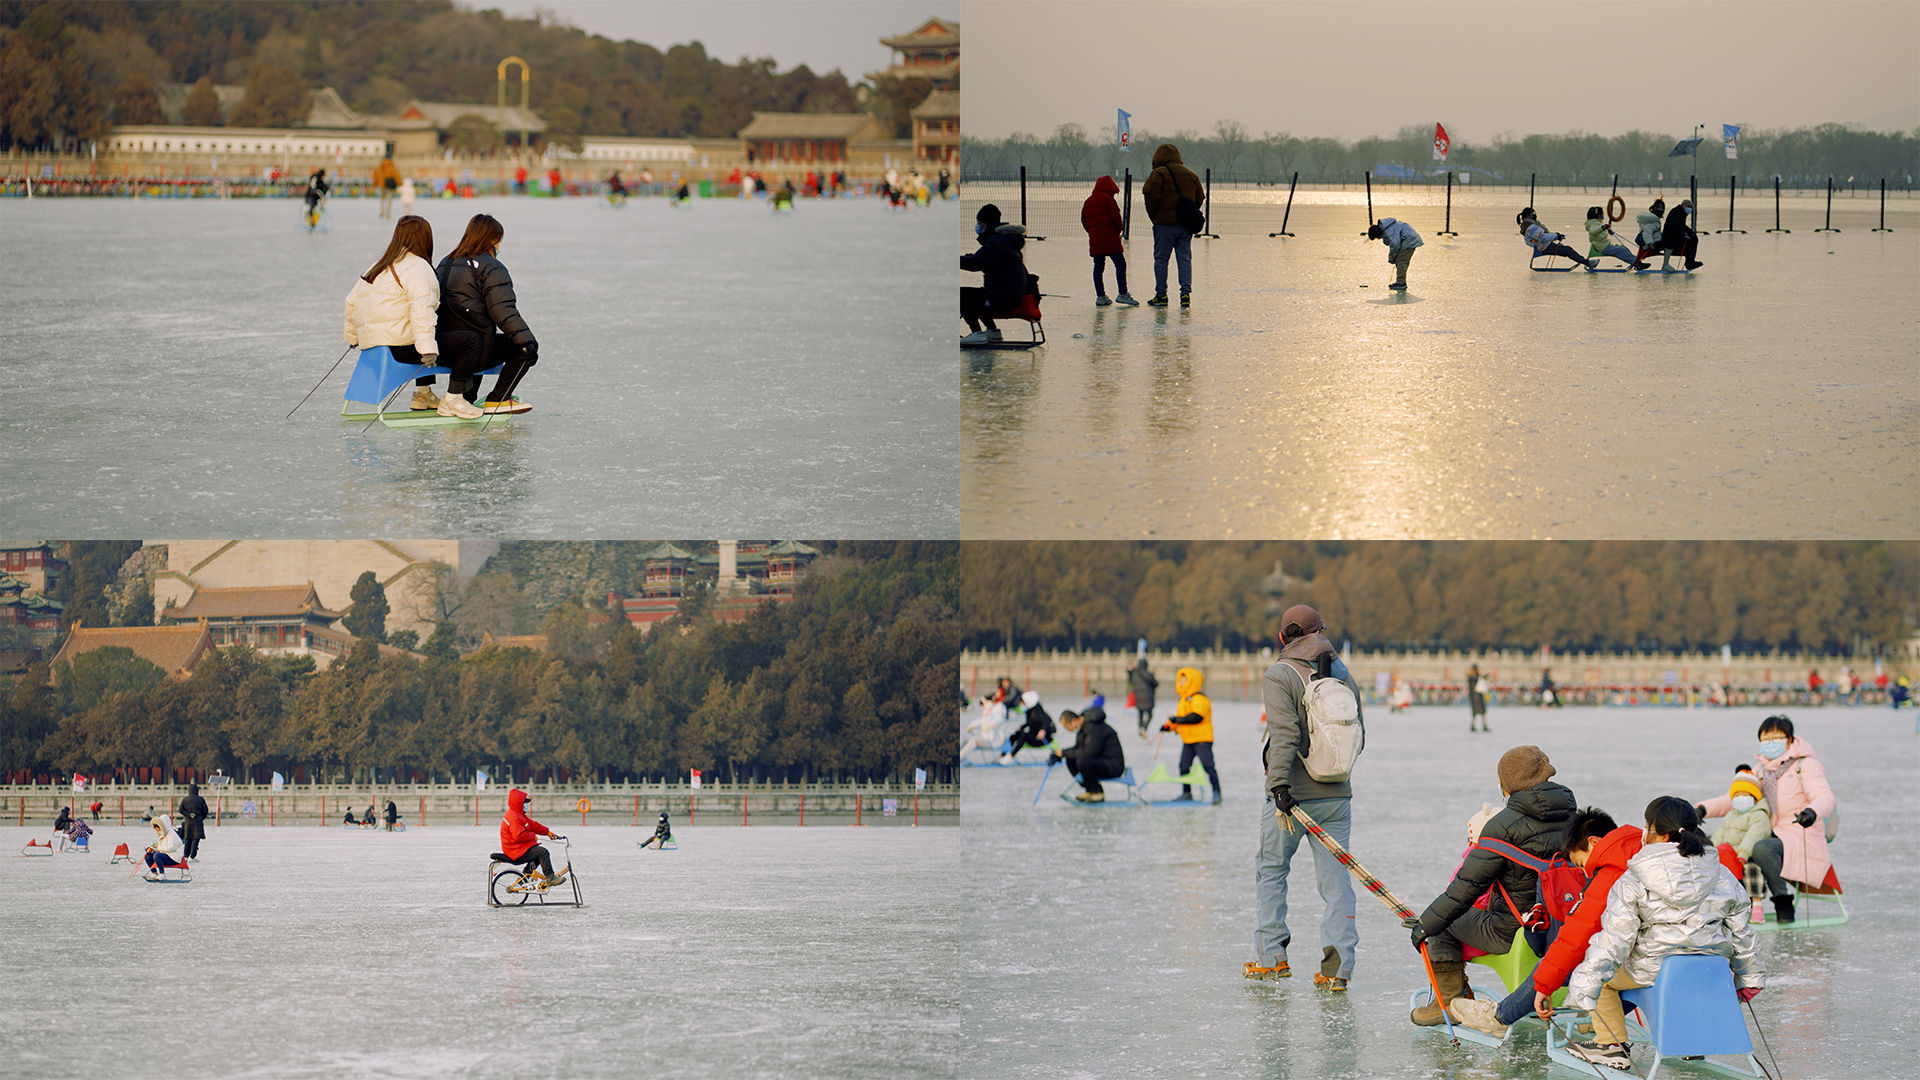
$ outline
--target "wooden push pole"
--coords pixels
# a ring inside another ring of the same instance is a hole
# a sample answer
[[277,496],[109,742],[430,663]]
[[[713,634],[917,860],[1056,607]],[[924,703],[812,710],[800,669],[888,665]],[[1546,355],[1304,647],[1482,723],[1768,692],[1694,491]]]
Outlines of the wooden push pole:
[[741,797],[742,819],[742,826],[749,826],[748,815],[748,798],[747,794],[743,792]]
[[856,820],[854,824],[857,827],[862,826],[861,815],[861,796],[856,793]]
[[804,790],[801,794],[799,827],[804,827],[804,809],[805,793]]

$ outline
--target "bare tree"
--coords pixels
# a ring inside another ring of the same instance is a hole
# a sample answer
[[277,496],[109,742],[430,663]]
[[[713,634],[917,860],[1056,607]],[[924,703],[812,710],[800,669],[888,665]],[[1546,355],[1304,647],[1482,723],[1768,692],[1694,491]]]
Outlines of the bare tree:
[[1250,134],[1245,125],[1237,120],[1219,120],[1214,125],[1214,140],[1221,158],[1222,172],[1229,177],[1234,177],[1236,162],[1249,146]]

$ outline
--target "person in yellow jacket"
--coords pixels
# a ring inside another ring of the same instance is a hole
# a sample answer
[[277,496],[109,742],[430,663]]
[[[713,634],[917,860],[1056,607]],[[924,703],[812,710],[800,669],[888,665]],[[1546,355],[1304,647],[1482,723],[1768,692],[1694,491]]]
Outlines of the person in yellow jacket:
[[380,218],[385,219],[390,217],[391,204],[400,186],[400,175],[390,155],[383,158],[373,171],[371,178],[373,186],[378,189],[380,197]]
[[[1162,726],[1161,731],[1177,731],[1183,743],[1178,771],[1184,778],[1197,757],[1206,770],[1212,789],[1212,804],[1217,805],[1221,802],[1221,790],[1213,753],[1213,731],[1211,701],[1202,691],[1204,677],[1198,669],[1183,666],[1176,671],[1175,684],[1179,697],[1173,716]],[[1192,799],[1191,785],[1183,784],[1182,799]]]

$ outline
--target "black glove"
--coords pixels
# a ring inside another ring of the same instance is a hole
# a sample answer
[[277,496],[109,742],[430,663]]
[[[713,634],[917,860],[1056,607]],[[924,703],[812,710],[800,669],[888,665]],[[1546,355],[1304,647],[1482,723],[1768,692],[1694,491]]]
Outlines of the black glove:
[[1048,764],[1051,765],[1057,763],[1062,760],[1062,756],[1060,753],[1054,752],[1049,754],[1048,759]]
[[1172,729],[1172,724],[1169,722],[1162,724],[1159,729],[1162,732],[1170,732]]
[[529,340],[521,349],[525,362],[530,365],[537,362],[538,348],[537,341]]
[[1411,929],[1411,942],[1416,951],[1421,950],[1429,934],[1416,918]]
[[1271,790],[1270,794],[1276,808],[1282,814],[1290,815],[1298,804],[1291,793],[1290,784],[1282,783],[1274,786]]
[[1802,809],[1795,819],[1796,823],[1804,828],[1809,828],[1815,823],[1817,816],[1815,812],[1810,806]]

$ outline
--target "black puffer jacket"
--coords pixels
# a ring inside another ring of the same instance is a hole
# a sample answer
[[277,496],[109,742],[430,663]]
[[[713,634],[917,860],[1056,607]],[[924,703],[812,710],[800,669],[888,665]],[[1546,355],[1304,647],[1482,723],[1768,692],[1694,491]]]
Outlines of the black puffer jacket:
[[1021,253],[1025,243],[1024,229],[1020,225],[1002,224],[980,238],[980,247],[974,254],[960,256],[961,270],[983,273],[983,284],[990,306],[997,311],[1009,311],[1021,306],[1028,291],[1028,276]]
[[[1501,840],[1544,859],[1560,850],[1566,825],[1578,807],[1572,791],[1550,780],[1511,795],[1506,806],[1484,824],[1480,838]],[[1471,850],[1445,891],[1429,905],[1419,920],[1429,934],[1437,934],[1470,908],[1476,900],[1498,882],[1522,915],[1537,901],[1538,876],[1533,870],[1486,851]],[[1498,891],[1489,907],[1510,934],[1519,927]]]
[[1040,703],[1036,704],[1026,709],[1023,722],[1019,731],[1031,736],[1029,743],[1035,745],[1043,745],[1052,740],[1055,733],[1055,722]]
[[1135,696],[1137,709],[1151,711],[1155,702],[1155,692],[1158,684],[1156,676],[1152,673],[1146,660],[1142,659],[1128,672],[1128,685]]
[[1689,214],[1686,207],[1676,206],[1669,213],[1665,221],[1661,238],[1662,246],[1676,253],[1681,252],[1689,242],[1695,239],[1695,231],[1688,223]]
[[497,330],[508,337],[513,345],[530,354],[537,352],[537,341],[517,309],[517,301],[508,271],[500,261],[489,255],[475,255],[455,259],[451,256],[445,257],[436,269],[441,298],[436,336],[452,331],[487,334]]
[[1082,714],[1083,723],[1078,731],[1075,744],[1063,755],[1070,769],[1077,774],[1084,772],[1088,763],[1100,763],[1108,766],[1102,771],[1110,775],[1118,775],[1125,768],[1123,747],[1117,734],[1107,722],[1103,707],[1093,706]]

